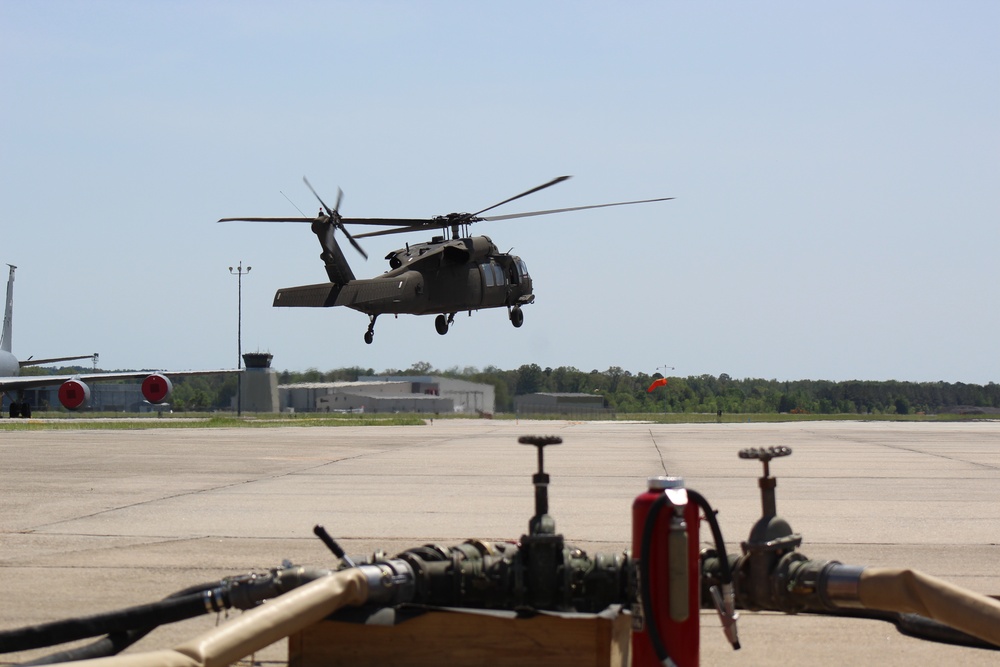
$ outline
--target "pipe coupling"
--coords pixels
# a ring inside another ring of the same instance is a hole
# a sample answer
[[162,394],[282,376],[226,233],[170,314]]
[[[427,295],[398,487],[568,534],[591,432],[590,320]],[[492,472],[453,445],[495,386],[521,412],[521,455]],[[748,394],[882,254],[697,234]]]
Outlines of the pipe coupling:
[[357,566],[365,575],[368,586],[368,595],[367,602],[383,606],[390,606],[412,601],[415,593],[415,578],[413,569],[406,561],[399,559],[390,559],[371,564],[364,564]]
[[820,583],[820,590],[823,600],[835,608],[846,609],[860,609],[865,608],[860,600],[859,587],[861,575],[866,570],[864,566],[849,565],[833,562],[823,572]]

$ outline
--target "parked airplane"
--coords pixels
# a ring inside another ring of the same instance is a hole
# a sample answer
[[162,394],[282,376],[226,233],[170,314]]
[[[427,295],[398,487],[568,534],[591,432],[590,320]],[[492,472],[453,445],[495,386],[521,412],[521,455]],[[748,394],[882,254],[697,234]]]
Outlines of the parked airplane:
[[[0,343],[0,391],[11,399],[9,413],[11,418],[31,416],[31,407],[25,397],[25,390],[38,387],[59,385],[58,396],[60,403],[69,410],[76,410],[87,406],[91,395],[87,382],[143,378],[141,385],[141,391],[145,399],[153,404],[161,404],[168,399],[172,390],[172,384],[167,375],[159,372],[140,371],[67,375],[19,376],[20,369],[26,366],[89,358],[97,359],[97,354],[43,359],[31,359],[20,361],[12,354],[12,308],[14,275],[16,266],[8,264],[10,268],[6,296],[6,306]],[[169,372],[174,376],[182,376],[240,372],[230,369],[222,370]]]

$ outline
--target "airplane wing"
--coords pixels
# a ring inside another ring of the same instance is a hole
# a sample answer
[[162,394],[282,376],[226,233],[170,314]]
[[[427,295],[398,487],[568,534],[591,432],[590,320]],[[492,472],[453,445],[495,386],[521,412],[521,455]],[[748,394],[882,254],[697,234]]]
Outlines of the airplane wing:
[[84,373],[69,375],[51,375],[0,377],[0,392],[58,385],[71,380],[87,382],[108,381],[132,379],[143,379],[153,375],[162,375],[174,377],[242,372],[235,369],[226,369],[222,370],[186,371],[138,371],[118,372]]

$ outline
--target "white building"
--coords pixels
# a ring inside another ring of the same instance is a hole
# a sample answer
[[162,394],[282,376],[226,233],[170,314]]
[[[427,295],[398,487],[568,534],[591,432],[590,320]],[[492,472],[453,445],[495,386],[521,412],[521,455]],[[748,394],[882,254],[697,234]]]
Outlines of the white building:
[[472,383],[467,381],[435,376],[365,376],[354,382],[304,383],[278,386],[280,408],[284,411],[307,412],[363,411],[368,412],[413,412],[429,414],[457,413],[464,414],[492,414],[495,410],[495,390],[493,385]]

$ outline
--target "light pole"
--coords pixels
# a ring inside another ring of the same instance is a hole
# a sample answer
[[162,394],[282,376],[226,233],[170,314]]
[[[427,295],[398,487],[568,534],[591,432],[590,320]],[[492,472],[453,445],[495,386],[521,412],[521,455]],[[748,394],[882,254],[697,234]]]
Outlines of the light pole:
[[[241,370],[242,366],[241,332],[242,312],[242,277],[250,272],[252,267],[248,266],[244,271],[241,260],[236,269],[229,267],[230,274],[237,276],[238,280],[238,361],[237,371]],[[238,416],[241,416],[242,400],[242,374],[240,371],[237,376],[238,380],[237,405]]]

